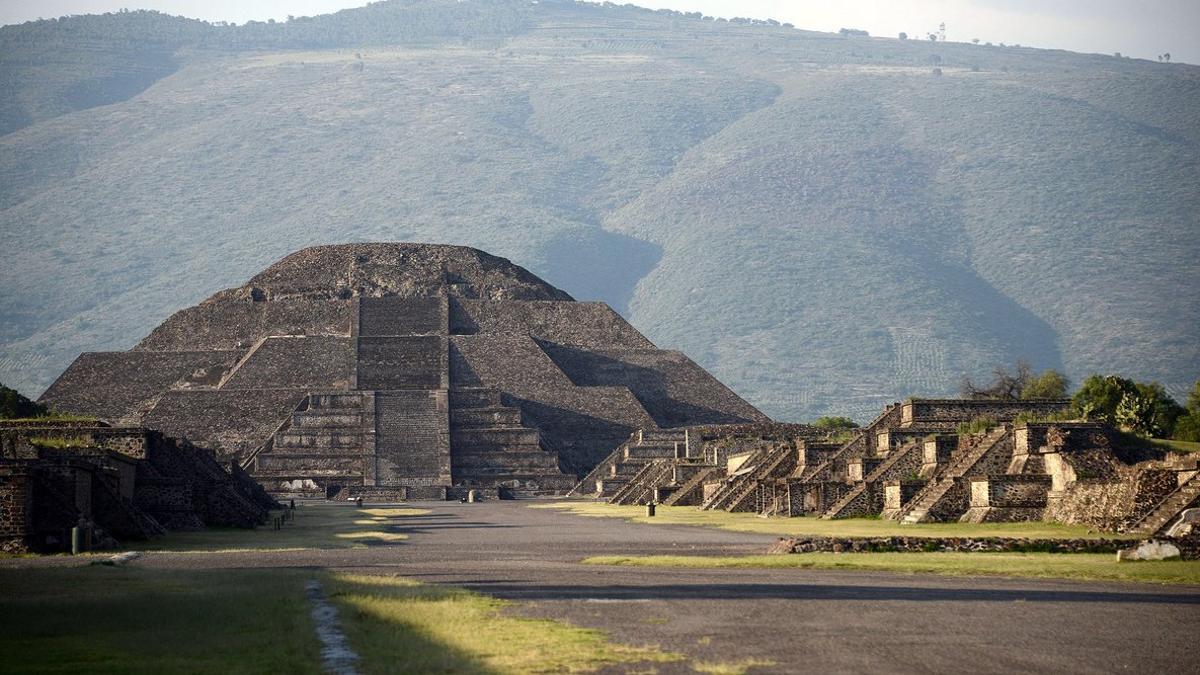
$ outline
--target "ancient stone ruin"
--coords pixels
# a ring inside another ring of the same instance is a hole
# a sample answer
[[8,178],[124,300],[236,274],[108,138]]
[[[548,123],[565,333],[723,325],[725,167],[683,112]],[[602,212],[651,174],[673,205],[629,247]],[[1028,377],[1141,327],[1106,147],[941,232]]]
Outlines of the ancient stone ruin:
[[876,516],[908,523],[957,521],[990,522],[1044,520],[1147,535],[1167,534],[1187,509],[1200,507],[1200,458],[1164,450],[1121,434],[1106,425],[1075,421],[1028,421],[1060,415],[1069,407],[1066,400],[1017,401],[913,399],[887,407],[880,416],[838,443],[811,426],[770,424],[714,426],[638,432],[597,466],[572,492],[578,495],[593,495],[617,504],[657,503],[782,516],[853,517]]
[[472,488],[497,496],[564,492],[638,428],[652,434],[679,427],[766,421],[766,417],[681,353],[660,350],[603,303],[578,301],[506,260],[464,247],[405,244],[359,244],[309,248],[288,256],[238,288],[226,290],[171,317],[128,352],[82,354],[40,399],[57,410],[95,416],[113,424],[142,426],[214,450],[243,467],[273,493],[386,498],[453,498]]
[[112,427],[99,422],[42,420],[0,422],[0,552],[50,552],[70,550],[72,528],[87,535],[86,548],[104,548],[177,530],[196,530],[207,526],[250,527],[263,523],[276,502],[239,467],[218,464],[211,452],[139,427]]

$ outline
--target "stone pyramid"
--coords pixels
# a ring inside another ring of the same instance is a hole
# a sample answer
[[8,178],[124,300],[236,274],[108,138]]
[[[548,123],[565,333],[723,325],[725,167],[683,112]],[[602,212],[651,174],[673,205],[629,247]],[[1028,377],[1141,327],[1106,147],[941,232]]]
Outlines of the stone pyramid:
[[635,430],[766,420],[765,416],[681,353],[660,350],[604,303],[580,302],[509,261],[471,248],[422,244],[382,243],[311,247],[288,256],[238,288],[222,291],[201,303],[176,313],[128,352],[83,353],[44,394],[41,400],[63,411],[91,415],[116,423],[139,424],[210,447],[244,466],[270,489],[406,488],[408,496],[451,496],[451,491],[478,487],[516,494],[564,491]]

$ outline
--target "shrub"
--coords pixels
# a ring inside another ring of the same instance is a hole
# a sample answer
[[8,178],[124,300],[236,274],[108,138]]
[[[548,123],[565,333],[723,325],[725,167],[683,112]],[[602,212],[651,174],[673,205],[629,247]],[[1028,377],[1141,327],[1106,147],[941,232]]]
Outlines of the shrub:
[[956,430],[960,434],[976,434],[990,431],[996,427],[998,423],[995,419],[989,416],[981,416],[960,424]]

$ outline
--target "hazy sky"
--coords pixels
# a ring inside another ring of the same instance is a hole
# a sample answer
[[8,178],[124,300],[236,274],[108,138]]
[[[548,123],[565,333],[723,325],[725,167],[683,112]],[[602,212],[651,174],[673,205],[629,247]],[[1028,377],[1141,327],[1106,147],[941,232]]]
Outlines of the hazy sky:
[[[842,27],[864,28],[874,35],[894,36],[901,31],[920,36],[934,30],[944,20],[950,41],[982,40],[1088,52],[1110,53],[1118,51],[1130,56],[1151,58],[1168,51],[1174,60],[1200,64],[1200,0],[638,0],[635,5],[703,12],[710,15],[773,18],[807,29],[835,31]],[[59,15],[111,11],[124,7],[153,9],[208,20],[246,21],[318,14],[367,3],[355,0],[0,0],[0,22],[6,24]]]

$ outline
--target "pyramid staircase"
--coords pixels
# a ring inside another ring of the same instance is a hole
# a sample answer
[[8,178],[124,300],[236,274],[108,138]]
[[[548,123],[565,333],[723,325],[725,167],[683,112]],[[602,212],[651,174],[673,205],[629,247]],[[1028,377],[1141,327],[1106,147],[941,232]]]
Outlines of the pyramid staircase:
[[449,393],[449,412],[453,482],[456,487],[502,488],[527,494],[562,494],[575,484],[574,476],[563,474],[559,467],[557,454],[548,448],[538,430],[524,425],[520,408],[504,405],[500,390],[484,387],[452,388]]
[[1200,471],[1167,496],[1146,514],[1126,529],[1128,533],[1150,536],[1164,533],[1179,514],[1200,500]]
[[337,484],[362,484],[364,475],[363,469],[365,460],[363,398],[360,393],[311,393],[268,440],[247,459],[243,466],[255,479],[266,484],[308,479]]
[[956,488],[961,489],[960,480],[968,474],[1001,445],[1012,432],[1007,426],[1003,425],[985,434],[980,441],[951,460],[943,472],[914,495],[910,503],[901,510],[898,517],[902,524],[912,524],[932,521],[931,512]]

